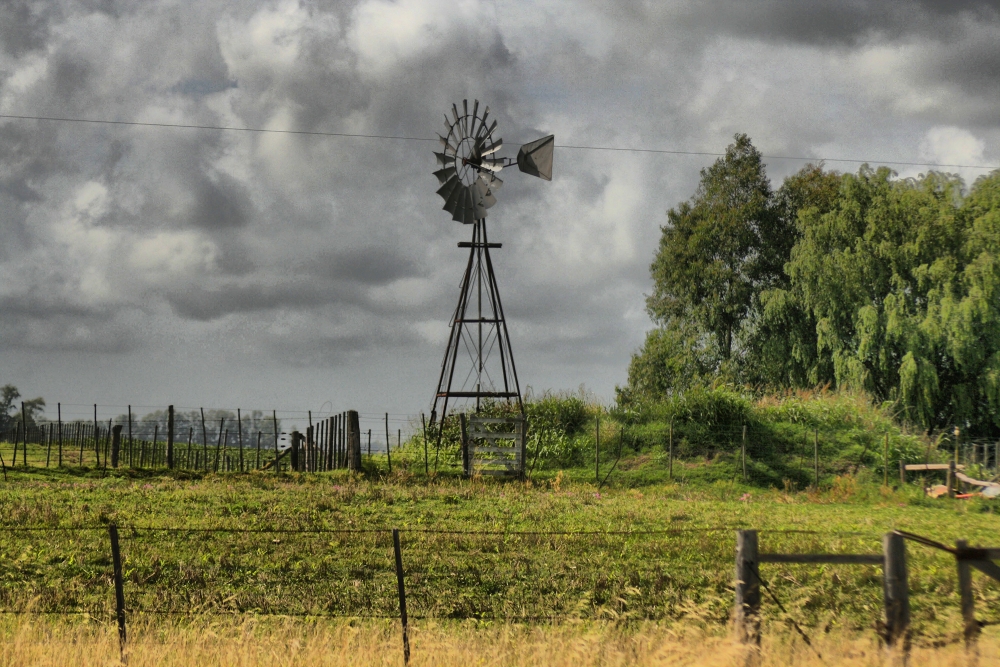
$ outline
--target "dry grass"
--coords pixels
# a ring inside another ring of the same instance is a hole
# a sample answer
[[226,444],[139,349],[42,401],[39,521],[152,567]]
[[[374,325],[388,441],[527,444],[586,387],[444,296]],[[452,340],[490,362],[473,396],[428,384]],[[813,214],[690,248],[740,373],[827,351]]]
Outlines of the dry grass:
[[[586,623],[528,627],[506,625],[430,624],[425,622],[411,629],[412,664],[459,667],[541,665],[572,667],[646,665],[744,666],[747,656],[744,649],[727,636],[705,633],[697,628],[648,624],[623,629],[612,624]],[[160,626],[133,629],[127,658],[130,667],[216,665],[247,667],[262,665],[302,666],[403,665],[399,625],[391,622],[337,623],[272,622],[268,623],[226,621],[170,627]],[[107,667],[120,664],[117,632],[107,625],[58,623],[36,620],[11,625],[3,629],[0,665]],[[832,633],[816,639],[823,661],[799,640],[789,635],[765,639],[760,665],[830,665],[873,666],[886,664],[885,655],[872,635],[839,635]],[[914,649],[911,664],[946,667],[971,664],[961,645]],[[980,641],[980,665],[999,664],[1000,643],[994,633]]]

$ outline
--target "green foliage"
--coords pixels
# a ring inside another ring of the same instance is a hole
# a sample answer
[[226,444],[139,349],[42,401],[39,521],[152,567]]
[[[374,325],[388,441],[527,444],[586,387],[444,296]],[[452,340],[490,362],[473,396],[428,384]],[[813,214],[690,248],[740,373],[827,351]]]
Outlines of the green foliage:
[[903,418],[931,432],[956,424],[972,435],[995,437],[1000,430],[1000,171],[977,180],[967,195],[959,177],[934,172],[914,179],[897,179],[891,169],[863,167],[855,174],[836,174],[811,165],[791,177],[773,194],[757,153],[746,137],[740,134],[725,156],[704,172],[695,198],[671,210],[651,272],[655,286],[647,305],[656,327],[630,365],[628,385],[618,391],[620,404],[662,399],[677,391],[723,381],[775,389],[828,386],[867,393],[877,402],[894,402]]
[[709,339],[720,365],[730,360],[742,323],[753,306],[755,294],[762,285],[770,285],[782,277],[781,269],[785,259],[781,248],[788,236],[787,226],[772,204],[773,196],[760,154],[746,135],[737,135],[724,156],[711,167],[702,171],[700,185],[692,200],[668,211],[668,224],[663,228],[659,249],[651,267],[654,289],[647,301],[647,307],[655,322],[666,326],[675,319],[692,320]]

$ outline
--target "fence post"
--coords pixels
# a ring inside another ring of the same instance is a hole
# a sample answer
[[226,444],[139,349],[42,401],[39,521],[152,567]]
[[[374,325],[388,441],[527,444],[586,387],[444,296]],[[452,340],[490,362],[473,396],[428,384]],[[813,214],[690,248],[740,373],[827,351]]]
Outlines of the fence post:
[[348,465],[349,469],[355,472],[362,472],[362,464],[361,437],[359,419],[359,413],[355,410],[349,410],[347,413],[347,434],[348,456]]
[[[745,423],[742,427],[741,456],[742,472],[743,480],[745,483],[747,479],[746,462],[746,433],[747,431]],[[818,487],[818,481],[817,484]]]
[[388,471],[391,475],[392,470],[391,461],[390,442],[389,438],[388,417],[388,413],[385,413],[385,421],[386,443],[386,449],[387,459]]
[[123,663],[126,662],[125,652],[126,642],[126,623],[123,587],[122,567],[117,526],[111,522],[108,527],[112,553],[114,586],[115,587],[116,613],[119,634],[121,659]]
[[949,498],[954,498],[956,494],[955,490],[956,484],[956,465],[954,459],[949,461],[949,466],[946,480],[948,489],[948,494]]
[[815,488],[819,491],[820,481],[819,453],[818,451],[818,427],[814,431],[814,466]]
[[302,435],[298,431],[294,431],[291,433],[290,456],[290,463],[291,471],[298,471],[299,446],[300,440],[302,439]]
[[[26,411],[24,402],[21,403],[22,411],[22,424],[23,446],[23,457],[24,467],[27,467],[27,430]],[[16,468],[16,455],[14,463]],[[95,416],[96,414],[96,405],[95,407]],[[96,423],[96,416],[95,418],[95,425]]]
[[[600,438],[600,419],[599,415],[595,419],[595,482],[599,483],[600,481],[599,456]],[[463,419],[463,432],[464,434],[464,417]],[[463,443],[465,438],[463,434]],[[463,450],[463,457],[464,455],[464,448]]]
[[759,617],[760,599],[760,584],[755,572],[758,560],[758,535],[756,530],[737,530],[735,600],[734,618],[738,635],[742,643],[760,645],[760,621]]
[[61,415],[61,403],[57,403],[58,432],[58,467],[62,468],[63,462],[63,439]]
[[398,529],[393,528],[392,532],[399,601],[403,640],[404,660],[404,664],[408,664],[410,657],[410,649],[408,635],[408,624],[401,552],[399,533]]
[[472,466],[469,449],[467,425],[466,416],[464,412],[459,414],[460,420],[461,447],[463,470],[463,475],[467,477],[472,475]]
[[175,427],[175,417],[174,406],[170,405],[168,408],[167,433],[167,439],[166,464],[168,469],[174,469],[174,449]]
[[112,432],[111,453],[111,466],[116,469],[119,465],[119,461],[121,444],[121,435],[123,427],[121,424],[113,426]]
[[956,548],[960,553],[956,555],[957,571],[962,613],[964,624],[964,637],[967,651],[975,651],[980,627],[975,617],[974,600],[972,585],[971,568],[967,561],[962,558],[961,552],[969,546],[966,540],[956,540]]
[[673,418],[672,416],[669,425],[669,431],[668,470],[668,478],[672,480],[673,478],[673,460],[674,456],[673,439]]
[[421,417],[423,438],[424,457],[425,469],[425,476],[429,474],[429,458],[428,451],[427,438],[426,421],[424,413],[421,413]]
[[901,488],[905,486],[906,482],[905,463],[901,458],[899,464],[899,468],[900,486]]
[[895,533],[886,533],[883,540],[884,558],[883,570],[884,575],[885,640],[888,648],[896,648],[901,639],[903,654],[908,654],[910,646],[910,636],[909,632],[910,614],[905,542],[903,537]]

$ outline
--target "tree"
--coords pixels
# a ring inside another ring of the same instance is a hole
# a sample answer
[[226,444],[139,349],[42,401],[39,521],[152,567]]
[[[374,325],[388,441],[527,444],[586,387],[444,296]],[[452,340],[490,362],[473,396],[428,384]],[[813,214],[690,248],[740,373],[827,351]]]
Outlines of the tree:
[[18,390],[13,384],[7,384],[0,388],[0,433],[6,435],[7,431],[13,426],[16,420],[12,413],[13,411],[18,409],[17,400],[21,397]]
[[668,211],[668,224],[663,228],[658,252],[651,267],[654,289],[647,301],[647,309],[655,322],[663,326],[676,318],[693,318],[701,330],[708,334],[722,364],[732,359],[738,333],[760,290],[782,281],[783,247],[789,230],[774,208],[772,191],[760,154],[745,134],[738,134],[724,156],[702,172],[700,185],[692,200]]
[[22,404],[17,401],[21,396],[19,391],[14,385],[8,384],[0,388],[0,433],[6,434],[7,430],[22,421],[22,415],[27,418],[29,427],[34,425],[44,412],[45,400],[40,397],[23,401],[23,411]]

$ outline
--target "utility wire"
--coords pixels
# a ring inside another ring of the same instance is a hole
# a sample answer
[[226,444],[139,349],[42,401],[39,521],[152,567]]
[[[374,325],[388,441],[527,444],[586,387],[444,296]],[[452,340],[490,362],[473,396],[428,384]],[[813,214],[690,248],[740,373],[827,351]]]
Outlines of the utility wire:
[[[0,114],[0,119],[11,119],[147,127],[193,129],[316,136],[431,142],[438,142],[436,138],[391,135],[253,128],[225,126],[124,121],[4,114]],[[857,163],[871,163],[891,165],[957,168],[992,170],[1000,169],[998,165],[969,165],[890,160],[859,159],[851,158],[833,158],[781,155],[762,155],[763,158],[772,159],[824,162]],[[663,149],[646,149],[622,147],[572,145],[556,145],[555,147],[565,149],[657,154],[710,157],[722,157],[725,153],[701,151],[687,151]]]

